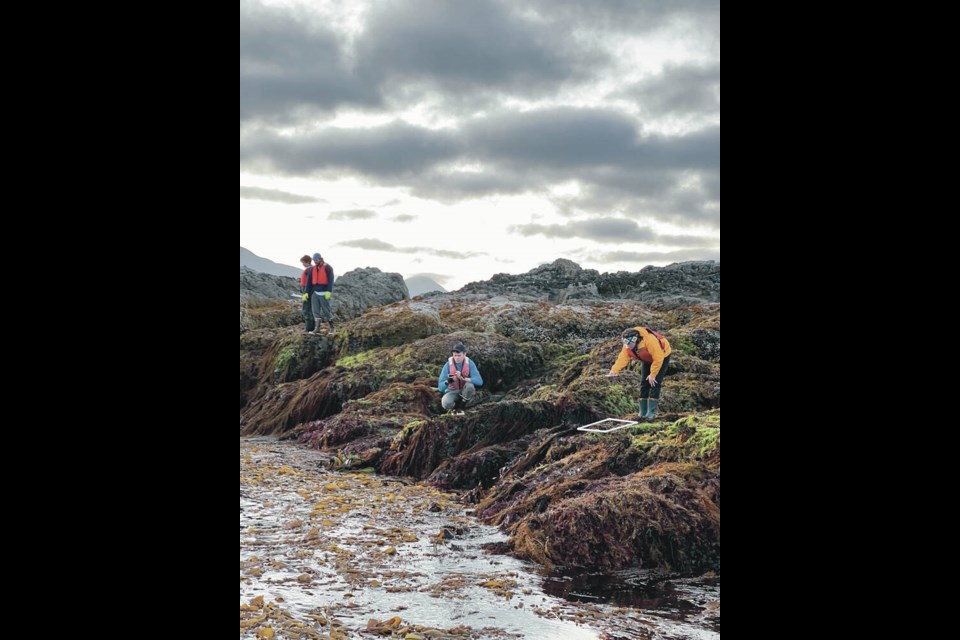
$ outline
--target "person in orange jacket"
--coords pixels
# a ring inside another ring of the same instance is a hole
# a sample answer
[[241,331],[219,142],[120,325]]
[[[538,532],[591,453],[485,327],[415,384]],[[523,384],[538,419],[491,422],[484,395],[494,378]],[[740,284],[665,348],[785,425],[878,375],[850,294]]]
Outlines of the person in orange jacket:
[[622,369],[628,365],[631,360],[640,360],[642,381],[640,390],[639,417],[650,419],[655,417],[664,378],[668,370],[672,349],[666,338],[649,327],[638,326],[624,331],[622,335],[622,350],[607,376],[617,376]]

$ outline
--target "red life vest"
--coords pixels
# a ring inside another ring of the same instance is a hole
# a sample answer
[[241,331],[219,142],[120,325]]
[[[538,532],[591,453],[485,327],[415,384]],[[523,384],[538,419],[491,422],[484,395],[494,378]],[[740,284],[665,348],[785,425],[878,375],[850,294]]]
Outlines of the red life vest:
[[308,273],[313,267],[307,267],[301,275],[300,279],[300,283],[301,289],[306,289],[308,282]]
[[326,267],[325,262],[315,266],[313,272],[313,285],[328,285],[328,279]]
[[[464,361],[463,366],[460,372],[463,377],[465,382],[469,381],[470,373],[469,361],[467,357],[464,357]],[[449,390],[450,389],[458,391],[462,389],[461,381],[455,378],[453,383],[447,385]],[[453,372],[457,370],[455,362],[452,355],[449,360],[449,364],[448,375],[452,375]]]
[[[638,341],[638,346],[640,348],[635,351],[632,349],[628,349],[628,353],[632,359],[637,359],[649,363],[653,363],[654,359],[645,346],[641,347],[642,341]],[[644,327],[645,330],[658,339],[661,348],[664,352],[666,349],[666,344],[665,337],[648,327]]]

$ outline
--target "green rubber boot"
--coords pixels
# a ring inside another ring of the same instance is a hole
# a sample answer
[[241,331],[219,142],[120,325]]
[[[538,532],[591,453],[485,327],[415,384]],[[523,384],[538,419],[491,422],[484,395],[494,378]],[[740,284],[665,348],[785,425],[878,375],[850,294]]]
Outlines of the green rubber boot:
[[651,398],[648,400],[647,413],[643,416],[648,419],[652,419],[655,417],[658,403],[659,399]]
[[638,417],[641,418],[645,417],[645,415],[648,409],[648,398],[641,398],[639,402],[639,410]]

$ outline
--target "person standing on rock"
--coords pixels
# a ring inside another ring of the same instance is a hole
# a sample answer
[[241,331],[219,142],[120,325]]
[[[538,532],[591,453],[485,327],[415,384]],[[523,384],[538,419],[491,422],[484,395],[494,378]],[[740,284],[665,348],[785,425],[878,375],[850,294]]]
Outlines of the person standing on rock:
[[334,329],[332,318],[332,313],[329,301],[331,297],[334,283],[334,273],[332,267],[325,263],[320,253],[314,253],[313,258],[314,265],[310,281],[310,290],[311,306],[316,325],[314,333],[321,333],[321,321],[325,321],[329,326],[328,332],[332,333]]
[[639,409],[639,417],[650,419],[655,417],[660,396],[662,384],[669,366],[672,349],[667,339],[649,327],[638,326],[624,331],[622,335],[622,350],[607,376],[615,376],[633,360],[641,360],[641,380]]
[[452,349],[452,355],[445,364],[438,379],[438,389],[444,394],[441,403],[444,409],[449,413],[456,413],[463,416],[463,411],[458,409],[458,402],[462,408],[467,405],[475,396],[476,388],[483,385],[483,380],[475,363],[467,357],[465,347],[462,342],[457,342]]
[[309,288],[310,280],[312,273],[311,259],[309,255],[303,255],[300,260],[304,270],[300,278],[300,289],[302,301],[302,310],[305,323],[305,331],[308,332],[314,331],[315,327],[315,323],[311,307]]

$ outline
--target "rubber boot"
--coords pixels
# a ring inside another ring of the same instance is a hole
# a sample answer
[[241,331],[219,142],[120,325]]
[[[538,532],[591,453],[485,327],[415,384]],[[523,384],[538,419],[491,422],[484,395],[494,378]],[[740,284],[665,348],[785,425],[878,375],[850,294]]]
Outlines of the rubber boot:
[[652,419],[655,417],[658,403],[659,400],[651,397],[648,401],[648,409],[645,415],[646,419]]
[[644,418],[646,413],[648,409],[648,398],[641,398],[639,402],[639,409],[638,418]]

